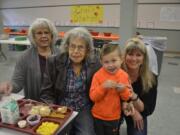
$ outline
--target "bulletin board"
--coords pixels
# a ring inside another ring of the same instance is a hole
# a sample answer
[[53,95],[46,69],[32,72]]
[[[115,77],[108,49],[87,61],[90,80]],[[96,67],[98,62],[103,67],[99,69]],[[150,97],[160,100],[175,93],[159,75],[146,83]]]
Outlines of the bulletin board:
[[[0,14],[2,15],[3,24],[6,26],[29,26],[35,18],[43,17],[47,18],[54,22],[56,26],[74,26],[78,25],[93,26],[97,26],[102,27],[100,26],[107,27],[119,27],[120,19],[119,21],[120,11],[120,5],[82,5],[84,6],[80,6],[81,10],[85,8],[90,9],[91,9],[88,15],[91,16],[92,13],[97,14],[97,18],[92,19],[88,22],[84,23],[82,18],[75,23],[73,19],[78,18],[78,16],[75,16],[74,12],[71,11],[77,7],[75,6],[66,6],[52,7],[24,8],[10,9],[6,9],[0,10]],[[101,9],[96,12],[94,12],[94,7],[98,6]],[[81,16],[82,14],[84,15],[82,10],[81,12]],[[86,21],[87,21],[88,16],[86,16]]]
[[139,4],[138,6],[137,27],[140,28],[157,29],[165,29],[180,30],[180,4]]
[[104,6],[100,5],[93,5],[89,6],[88,5],[84,6],[71,6],[70,20],[72,24],[82,24],[80,25],[89,24],[101,24],[103,23],[104,15]]

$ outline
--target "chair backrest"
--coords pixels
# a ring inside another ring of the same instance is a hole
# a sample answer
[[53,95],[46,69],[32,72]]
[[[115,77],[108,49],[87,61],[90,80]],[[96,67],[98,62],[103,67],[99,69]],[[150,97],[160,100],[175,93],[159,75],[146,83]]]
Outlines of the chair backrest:
[[62,41],[62,39],[58,39],[56,42],[55,46],[56,44],[56,46],[60,46]]

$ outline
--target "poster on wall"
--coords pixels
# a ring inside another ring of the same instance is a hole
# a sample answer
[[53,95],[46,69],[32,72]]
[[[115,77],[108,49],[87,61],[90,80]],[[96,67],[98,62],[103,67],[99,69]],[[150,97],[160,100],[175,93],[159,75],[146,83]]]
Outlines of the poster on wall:
[[87,25],[91,25],[102,24],[103,23],[104,13],[104,7],[101,5],[87,5],[89,6],[84,5],[82,6],[71,6],[71,11],[70,20],[71,24],[76,24]]
[[180,7],[162,7],[160,11],[160,21],[175,22],[180,22]]

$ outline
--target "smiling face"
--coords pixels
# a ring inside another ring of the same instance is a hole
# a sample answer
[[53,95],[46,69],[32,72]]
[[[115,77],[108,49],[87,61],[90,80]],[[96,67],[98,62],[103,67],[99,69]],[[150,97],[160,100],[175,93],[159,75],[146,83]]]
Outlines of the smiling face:
[[49,47],[51,45],[52,41],[52,35],[50,31],[48,30],[50,29],[44,28],[37,28],[34,33],[34,39],[37,46],[38,47],[42,48],[47,47]]
[[107,72],[113,74],[115,74],[117,72],[121,65],[122,61],[120,56],[118,50],[115,50],[111,52],[103,56],[102,55],[101,61],[102,65]]
[[135,70],[139,70],[140,67],[143,63],[144,57],[143,53],[139,50],[137,49],[133,50],[132,50],[126,54],[125,58],[125,62],[127,66],[128,69]]
[[68,49],[69,54],[69,58],[72,60],[73,64],[81,64],[84,59],[85,59],[87,52],[87,47],[86,43],[83,39],[79,37],[75,37],[74,39],[73,37],[70,41]]

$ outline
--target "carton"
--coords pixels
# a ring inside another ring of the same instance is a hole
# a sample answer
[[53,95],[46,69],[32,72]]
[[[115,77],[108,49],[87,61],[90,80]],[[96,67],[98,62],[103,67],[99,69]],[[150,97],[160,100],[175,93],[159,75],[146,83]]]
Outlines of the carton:
[[8,102],[2,106],[1,111],[1,119],[2,123],[12,124],[16,124],[19,118],[20,118],[19,107],[17,101],[13,100],[12,100]]

